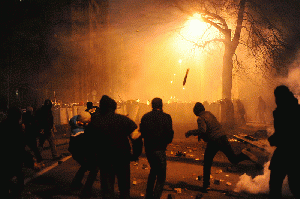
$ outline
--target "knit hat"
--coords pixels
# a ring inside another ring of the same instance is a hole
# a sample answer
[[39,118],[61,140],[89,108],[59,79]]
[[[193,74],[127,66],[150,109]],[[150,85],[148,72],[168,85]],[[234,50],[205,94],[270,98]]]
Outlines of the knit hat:
[[198,116],[200,112],[205,111],[205,108],[202,103],[198,102],[197,102],[194,107],[193,110],[194,114]]

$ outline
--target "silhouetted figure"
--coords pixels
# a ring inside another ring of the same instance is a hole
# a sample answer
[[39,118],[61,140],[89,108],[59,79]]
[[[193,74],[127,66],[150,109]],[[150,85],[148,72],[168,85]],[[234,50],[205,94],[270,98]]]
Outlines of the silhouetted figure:
[[204,106],[199,102],[197,102],[194,107],[193,111],[196,116],[198,116],[197,122],[198,124],[198,129],[192,130],[189,131],[185,134],[187,138],[191,136],[198,136],[198,140],[203,139],[207,144],[204,156],[203,181],[203,192],[206,192],[210,185],[210,179],[211,167],[213,162],[213,158],[214,158],[218,151],[222,151],[226,156],[231,163],[236,164],[242,161],[247,160],[257,161],[257,158],[250,153],[245,150],[241,153],[237,155],[234,152],[221,125],[217,120],[215,116],[210,112],[205,110]]
[[[22,129],[21,120],[22,114],[19,108],[10,108],[7,112],[7,118],[2,121],[0,129],[1,129],[2,141],[3,139],[2,148],[2,157],[4,169],[3,170],[5,177],[5,181],[2,186],[9,188],[6,191],[6,196],[1,196],[4,198],[15,198],[19,197],[24,187],[24,176],[22,170],[24,159],[26,153],[25,148],[24,134]],[[14,176],[16,178],[15,183],[11,180]]]
[[172,119],[170,115],[166,113],[164,113],[162,108],[163,106],[162,99],[158,98],[154,98],[151,103],[152,103],[152,111],[148,112],[142,117],[140,125],[140,129],[141,135],[144,139],[145,150],[148,161],[150,165],[150,172],[148,178],[146,193],[146,199],[158,199],[161,197],[166,179],[166,169],[167,165],[166,158],[166,151],[167,145],[171,143],[173,139],[174,133],[172,125]]
[[86,106],[87,104],[87,109],[85,111],[90,113],[91,115],[95,113],[97,109],[97,107],[95,106],[93,106],[93,102],[87,102]]
[[52,154],[52,158],[55,160],[60,158],[60,156],[58,156],[56,148],[54,132],[54,120],[52,110],[51,111],[52,106],[52,102],[48,99],[44,101],[44,104],[39,111],[38,109],[37,115],[38,123],[41,134],[40,133],[39,146],[42,150],[43,149],[44,143],[47,139],[48,140],[51,150]]
[[68,150],[71,152],[73,159],[77,161],[81,166],[75,175],[71,184],[72,188],[82,188],[82,182],[84,175],[87,171],[90,171],[86,182],[81,194],[84,195],[88,195],[91,191],[94,182],[97,176],[98,170],[95,161],[96,157],[94,152],[90,150],[89,144],[90,144],[86,138],[85,134],[85,130],[88,128],[88,124],[91,120],[91,114],[85,111],[80,114],[75,116],[70,119],[69,123],[71,127],[71,132],[69,146]]
[[41,163],[42,159],[42,157],[39,150],[38,149],[37,144],[37,140],[39,133],[39,131],[36,120],[33,113],[33,108],[31,107],[27,107],[26,111],[22,116],[23,123],[25,126],[25,134],[26,144],[32,151],[33,152],[36,159],[37,163]]
[[246,113],[245,108],[242,102],[238,99],[236,101],[237,106],[237,110],[238,122],[237,120],[238,125],[245,125],[246,123],[246,118],[245,120]]
[[[100,101],[100,109],[92,116],[89,131],[86,131],[90,141],[94,143],[92,145],[96,153],[98,164],[100,169],[101,191],[102,189],[103,198],[115,198],[114,190],[115,178],[117,176],[118,185],[121,199],[130,199],[130,160],[137,160],[142,151],[142,139],[140,138],[133,140],[131,138],[131,134],[138,126],[130,119],[124,115],[116,114],[115,112],[117,105],[115,101],[106,95],[103,95]],[[131,140],[133,153],[132,155],[130,141]]]
[[300,117],[300,106],[298,105],[298,101],[294,96],[292,92],[286,86],[282,85],[274,89],[275,101],[277,106],[273,113],[274,121],[274,125],[275,131],[273,135],[269,137],[269,141],[271,146],[275,146],[277,147],[273,154],[270,164],[269,170],[271,169],[269,186],[270,190],[269,194],[270,198],[281,198],[282,192],[282,184],[285,176],[288,176],[289,186],[291,191],[295,198],[300,198],[299,183],[300,176],[298,159],[300,150],[299,149],[299,145],[300,123],[299,125]]
[[266,112],[266,107],[267,109],[266,103],[260,95],[258,98],[258,105],[256,115],[257,118],[258,116],[258,121],[261,123],[265,124],[266,122],[265,116]]
[[232,129],[234,126],[234,108],[233,104],[231,100],[227,98],[224,99],[220,101],[221,107],[221,123],[223,124],[224,128],[227,128]]

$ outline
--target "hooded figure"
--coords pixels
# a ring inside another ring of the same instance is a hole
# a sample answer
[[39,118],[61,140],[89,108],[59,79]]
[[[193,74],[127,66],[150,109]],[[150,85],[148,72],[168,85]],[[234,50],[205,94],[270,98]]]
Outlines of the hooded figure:
[[[89,139],[92,143],[93,148],[96,153],[98,160],[98,164],[100,169],[101,187],[105,198],[114,198],[114,189],[115,177],[117,177],[120,194],[120,198],[130,198],[130,160],[137,160],[142,151],[142,142],[141,137],[134,141],[131,137],[131,134],[138,126],[129,118],[123,115],[117,114],[115,112],[117,104],[113,99],[106,95],[103,95],[100,101],[99,110],[92,117],[88,133]],[[132,143],[132,149],[131,146],[130,139]],[[131,149],[133,150],[133,154],[131,153]]]
[[54,132],[53,131],[54,125],[54,121],[53,114],[51,108],[52,108],[52,104],[51,100],[47,99],[46,99],[43,106],[41,108],[37,113],[37,117],[39,128],[41,133],[39,142],[39,146],[42,150],[43,149],[44,143],[47,139],[48,140],[51,150],[53,160],[56,160],[62,157],[60,156],[58,156],[56,148]]
[[275,131],[273,135],[268,138],[271,146],[276,146],[276,148],[271,159],[269,169],[271,169],[269,187],[270,185],[270,198],[281,198],[282,191],[282,184],[285,176],[288,176],[289,186],[291,191],[296,198],[300,198],[300,193],[298,187],[298,180],[300,177],[300,173],[298,167],[298,158],[295,158],[300,154],[299,145],[300,127],[299,123],[300,119],[300,107],[297,100],[287,86],[281,85],[274,90],[275,100],[277,106],[273,113],[274,123],[274,127]]

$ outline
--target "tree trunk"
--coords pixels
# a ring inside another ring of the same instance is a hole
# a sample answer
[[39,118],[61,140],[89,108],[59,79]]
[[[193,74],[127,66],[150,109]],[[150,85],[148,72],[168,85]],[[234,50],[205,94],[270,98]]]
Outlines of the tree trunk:
[[225,50],[223,58],[223,63],[222,82],[222,99],[230,99],[231,101],[232,80],[232,75],[233,63],[232,59],[235,49],[234,50],[231,44],[231,30],[229,30],[225,36]]
[[223,64],[222,81],[222,97],[223,99],[228,98],[226,99],[231,99],[232,81],[232,70],[233,66],[232,57],[232,53],[228,52],[225,52],[224,55],[223,60]]
[[234,35],[234,37],[231,42],[231,31],[232,30],[228,29],[224,31],[225,39],[225,50],[223,60],[223,64],[222,85],[222,98],[226,100],[226,98],[231,100],[232,80],[232,75],[233,63],[232,59],[236,49],[239,43],[240,36],[242,28],[243,19],[245,8],[245,7],[247,0],[240,0],[239,4],[239,8],[236,27]]
[[236,47],[232,45],[231,38],[231,31],[230,29],[226,31],[225,38],[225,50],[223,58],[223,62],[222,81],[222,92],[221,113],[221,121],[222,125],[226,128],[233,128],[234,124],[234,112],[233,105],[231,100],[232,80],[232,75],[233,63],[232,58],[235,51]]

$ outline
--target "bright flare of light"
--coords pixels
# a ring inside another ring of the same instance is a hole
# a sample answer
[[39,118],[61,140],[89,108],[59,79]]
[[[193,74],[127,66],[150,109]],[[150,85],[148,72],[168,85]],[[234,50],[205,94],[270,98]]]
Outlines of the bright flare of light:
[[203,22],[202,22],[198,19],[191,19],[188,21],[189,25],[188,23],[188,28],[190,36],[194,37],[196,36],[200,36],[207,27],[207,24]]
[[[219,90],[217,89],[221,83],[220,77],[221,73],[220,67],[222,64],[222,59],[210,59],[219,55],[220,52],[215,50],[215,42],[209,44],[203,48],[201,46],[210,40],[217,38],[221,38],[218,30],[209,24],[204,23],[200,16],[194,15],[196,16],[188,18],[184,23],[179,24],[176,32],[162,36],[162,39],[157,40],[150,49],[151,49],[152,56],[156,56],[156,62],[153,62],[153,59],[149,60],[152,66],[150,72],[155,71],[152,67],[159,67],[164,64],[166,67],[159,68],[161,74],[158,85],[162,96],[170,96],[165,98],[166,101],[174,102],[175,101],[188,101],[198,99],[204,100],[213,101],[219,99]],[[182,82],[184,78],[186,67],[193,69],[193,73],[189,74],[188,83],[185,87],[182,87]],[[199,46],[195,46],[196,42]]]
[[197,39],[205,34],[206,30],[209,28],[209,24],[206,23],[202,21],[201,17],[199,14],[195,14],[185,23],[185,27],[183,31],[183,36],[187,38],[192,40]]
[[196,13],[188,19],[184,25],[184,28],[180,31],[180,35],[186,40],[188,40],[191,44],[191,40],[192,42],[201,43],[205,41],[210,40],[214,38],[218,38],[219,36],[219,32],[216,28],[212,27],[211,26],[211,25],[203,21],[201,15]]

